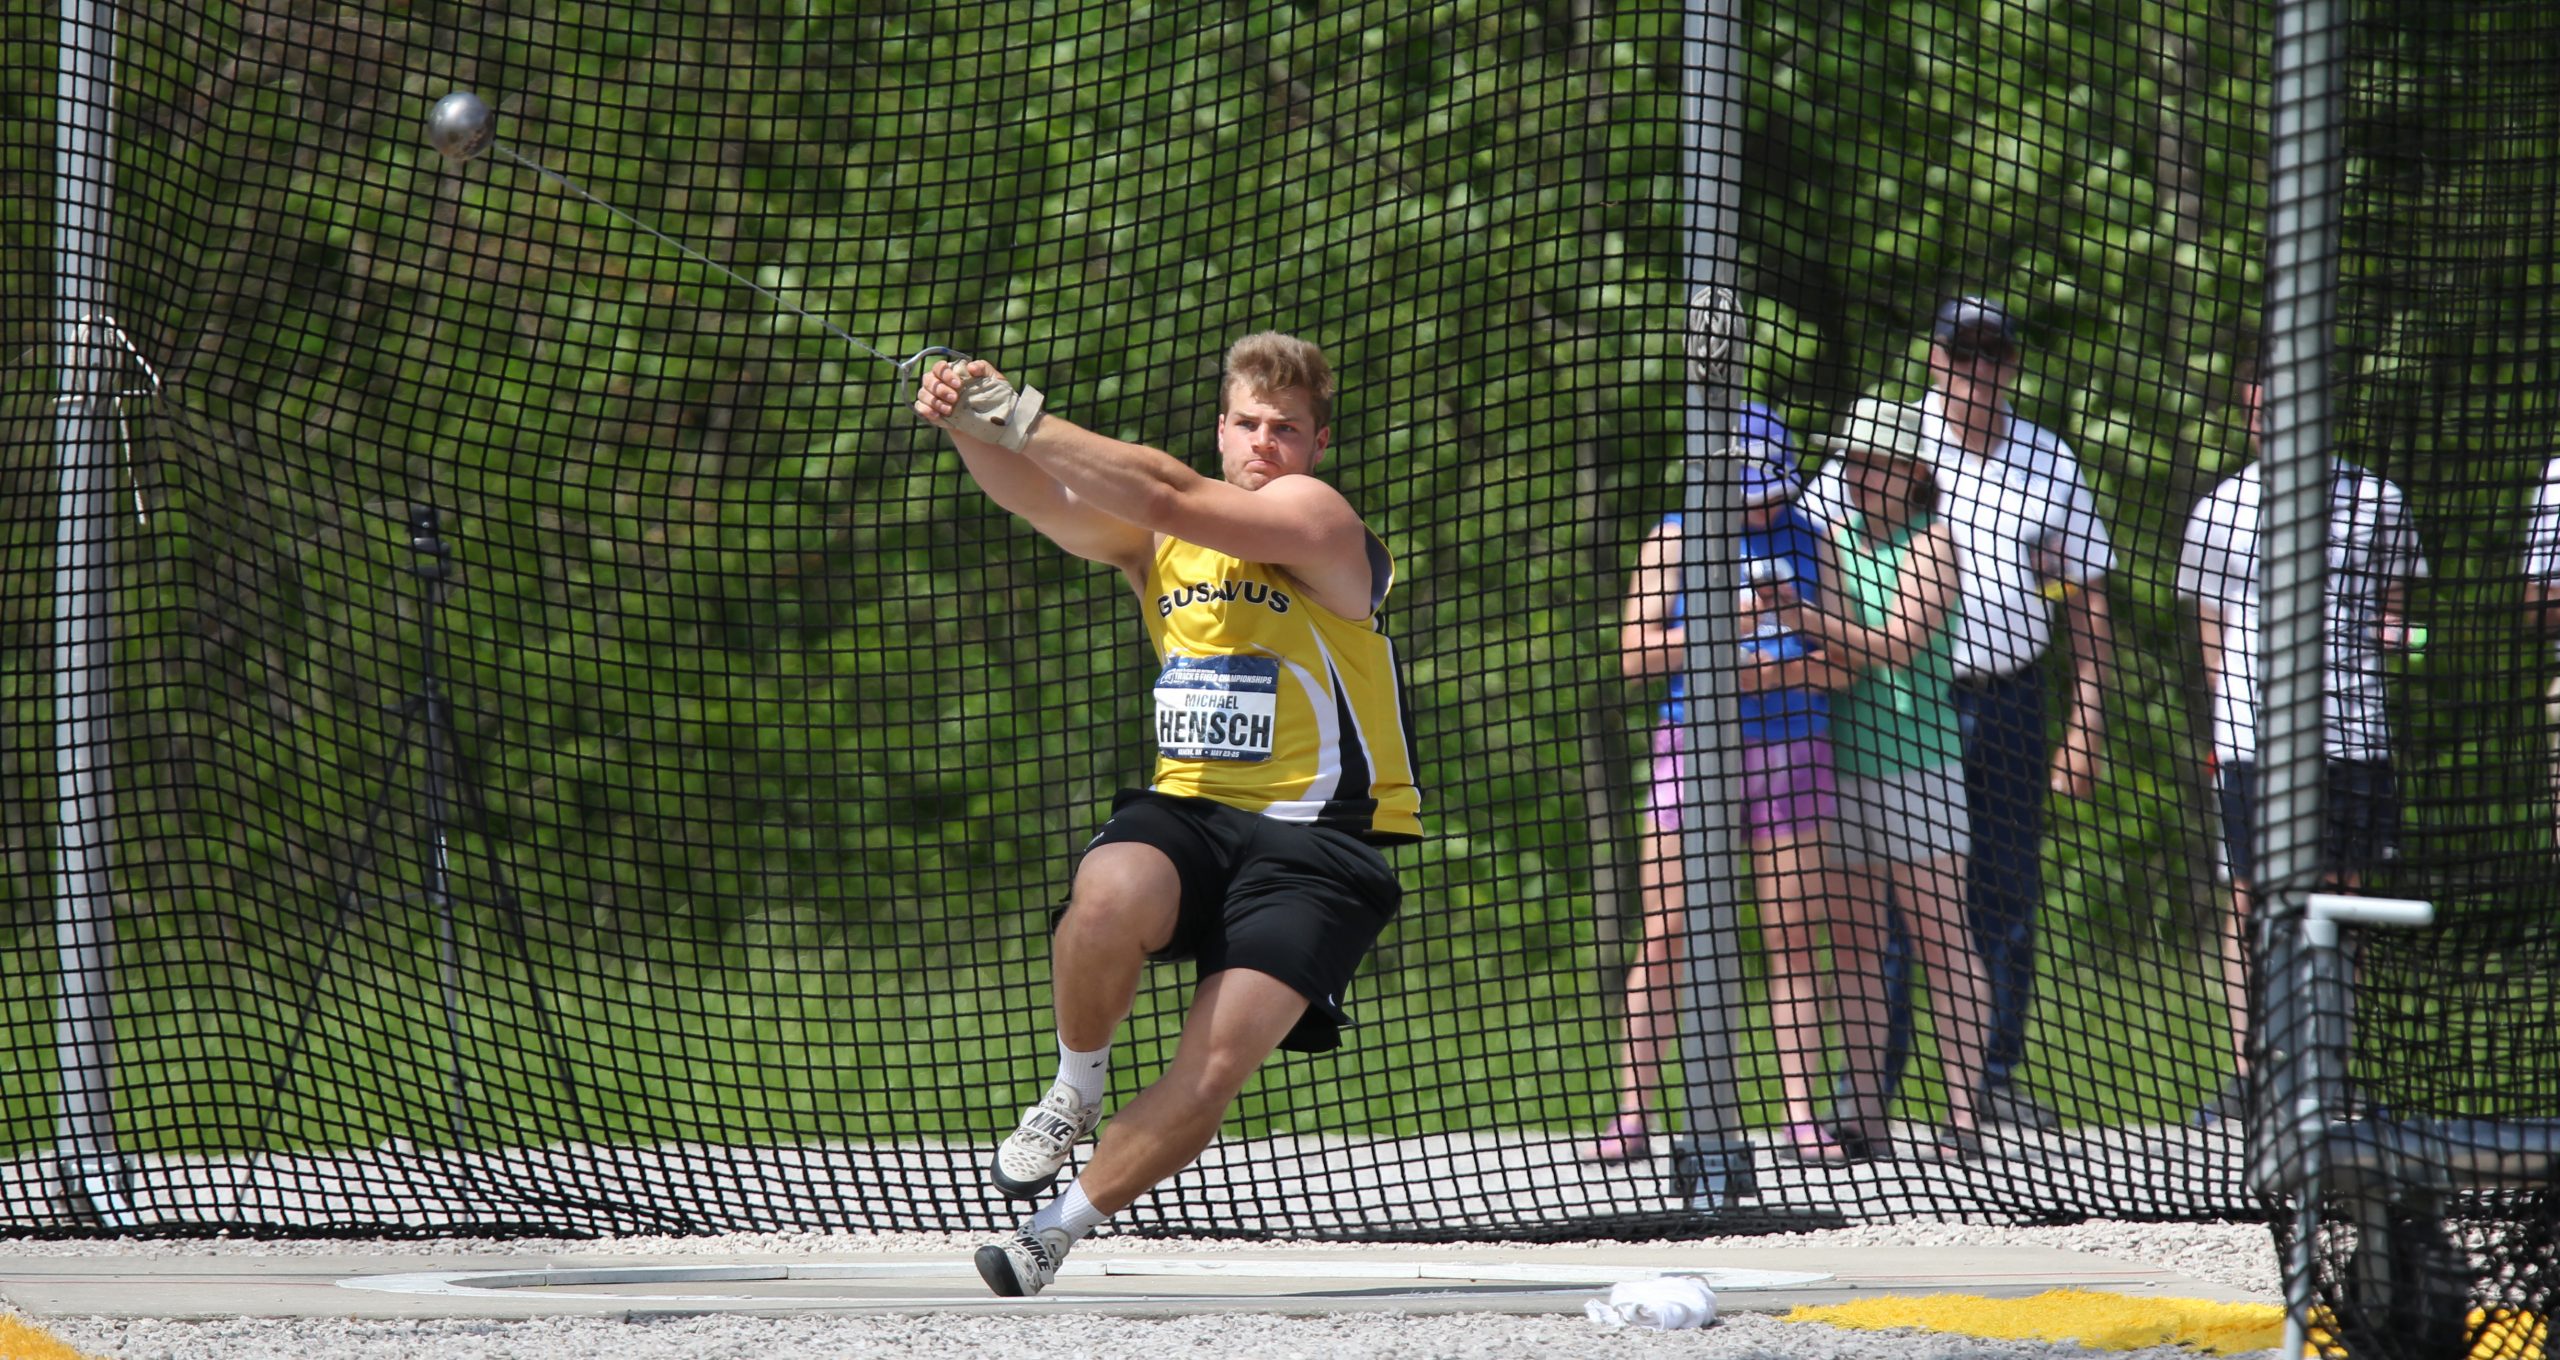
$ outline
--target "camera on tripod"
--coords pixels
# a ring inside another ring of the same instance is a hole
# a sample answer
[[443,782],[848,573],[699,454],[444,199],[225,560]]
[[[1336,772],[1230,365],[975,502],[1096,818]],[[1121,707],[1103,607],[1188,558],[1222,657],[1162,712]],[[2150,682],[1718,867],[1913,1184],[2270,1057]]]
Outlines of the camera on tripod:
[[435,505],[415,504],[408,508],[407,521],[412,549],[421,555],[422,560],[408,568],[412,573],[429,582],[441,582],[449,576],[450,550],[440,536],[440,515]]

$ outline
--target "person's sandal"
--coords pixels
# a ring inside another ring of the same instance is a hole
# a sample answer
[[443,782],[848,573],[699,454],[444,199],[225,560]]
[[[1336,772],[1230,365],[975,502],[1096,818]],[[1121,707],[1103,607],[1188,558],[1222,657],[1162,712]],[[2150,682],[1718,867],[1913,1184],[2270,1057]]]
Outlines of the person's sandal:
[[1855,1147],[1841,1136],[1845,1131],[1813,1123],[1799,1123],[1787,1126],[1776,1151],[1780,1160],[1808,1166],[1845,1166],[1873,1158],[1863,1136],[1857,1138]]
[[1934,1132],[1929,1142],[1923,1144],[1923,1153],[1933,1160],[1945,1162],[1978,1161],[1986,1157],[1988,1150],[1983,1132],[1978,1129],[1963,1129],[1952,1126],[1940,1126]]
[[1611,1165],[1644,1160],[1651,1156],[1650,1134],[1641,1115],[1626,1115],[1615,1119],[1598,1138],[1578,1149],[1576,1159],[1589,1164]]

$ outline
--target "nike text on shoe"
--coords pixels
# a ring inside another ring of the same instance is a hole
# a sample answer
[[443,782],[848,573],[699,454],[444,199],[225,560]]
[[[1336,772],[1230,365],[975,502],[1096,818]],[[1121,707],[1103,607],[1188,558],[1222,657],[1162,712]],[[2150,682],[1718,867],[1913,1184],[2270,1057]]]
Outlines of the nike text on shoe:
[[1072,1090],[1063,1085],[1054,1085],[1039,1103],[1026,1109],[1018,1127],[997,1149],[991,1168],[991,1178],[999,1190],[1015,1199],[1033,1199],[1046,1192],[1055,1182],[1076,1143],[1092,1133],[1101,1119],[1100,1105],[1080,1106]]
[[1035,1232],[1027,1227],[1016,1231],[1008,1240],[981,1246],[975,1254],[976,1269],[995,1294],[1006,1297],[1026,1297],[1038,1294],[1054,1280],[1074,1241],[1064,1229],[1051,1228]]

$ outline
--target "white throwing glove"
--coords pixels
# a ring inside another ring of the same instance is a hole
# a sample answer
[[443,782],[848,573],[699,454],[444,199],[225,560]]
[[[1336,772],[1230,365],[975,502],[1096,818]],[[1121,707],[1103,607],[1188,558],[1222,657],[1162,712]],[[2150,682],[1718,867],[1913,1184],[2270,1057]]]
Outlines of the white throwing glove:
[[972,379],[962,387],[958,406],[944,419],[945,426],[954,432],[1019,453],[1027,441],[1043,408],[1043,395],[1036,389],[1025,386],[1018,390],[998,375],[990,373]]
[[1686,1330],[1712,1324],[1717,1311],[1715,1294],[1705,1280],[1692,1276],[1670,1275],[1653,1279],[1623,1282],[1614,1285],[1607,1296],[1586,1301],[1586,1316],[1606,1329]]

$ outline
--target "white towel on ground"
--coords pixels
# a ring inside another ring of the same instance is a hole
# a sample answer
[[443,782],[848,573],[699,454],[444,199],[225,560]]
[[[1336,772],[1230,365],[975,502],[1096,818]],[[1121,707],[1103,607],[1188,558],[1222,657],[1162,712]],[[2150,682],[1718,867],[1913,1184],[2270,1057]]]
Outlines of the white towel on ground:
[[1716,1317],[1715,1294],[1703,1279],[1694,1276],[1671,1275],[1648,1280],[1626,1282],[1614,1285],[1607,1296],[1586,1301],[1586,1315],[1604,1327],[1614,1329],[1630,1327],[1663,1330],[1677,1330],[1704,1327]]

